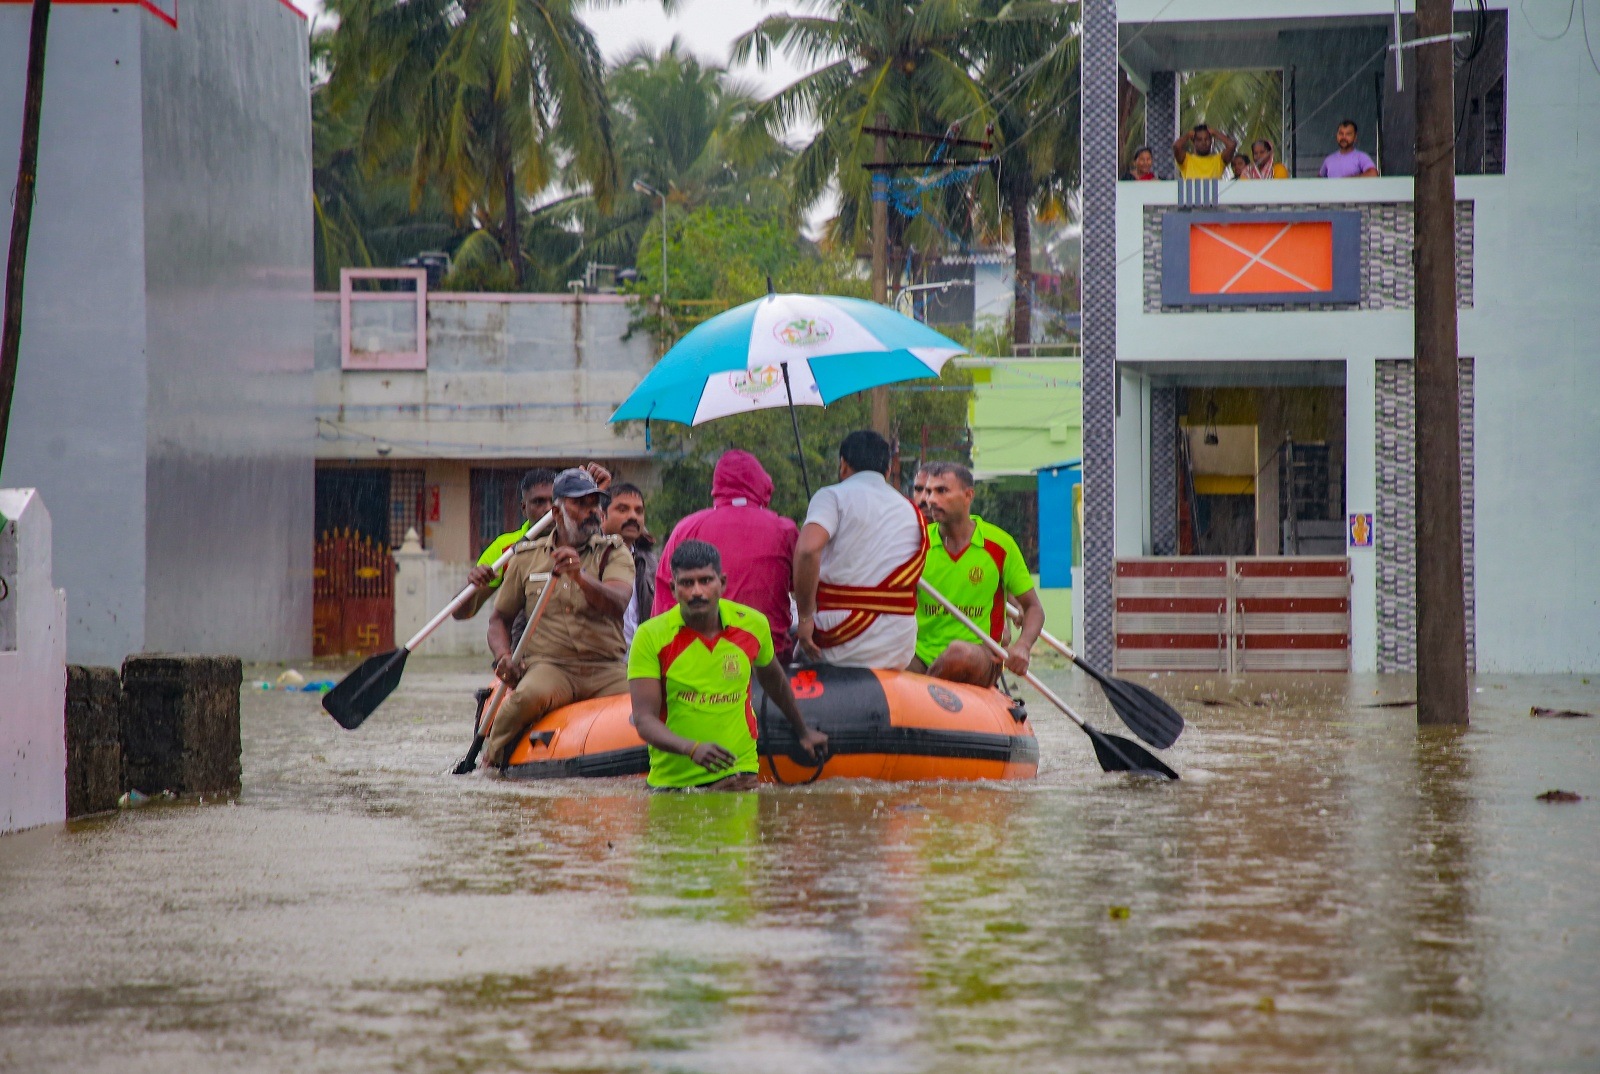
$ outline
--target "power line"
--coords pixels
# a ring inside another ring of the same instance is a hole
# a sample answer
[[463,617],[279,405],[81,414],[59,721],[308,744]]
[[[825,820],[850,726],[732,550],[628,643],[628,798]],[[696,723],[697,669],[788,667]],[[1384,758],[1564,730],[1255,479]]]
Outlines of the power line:
[[1534,25],[1526,10],[1527,0],[1520,0],[1519,6],[1533,34],[1540,39],[1549,42],[1559,41],[1570,31],[1578,0],[1573,0],[1569,7],[1569,13],[1567,23],[1561,32],[1554,36],[1547,36],[1540,33]]
[[1574,0],[1575,5],[1582,4],[1579,9],[1581,17],[1581,28],[1586,50],[1591,61],[1591,65],[1598,75],[1600,72],[1600,61],[1597,61],[1590,38],[1587,23],[1587,3],[1582,0]]

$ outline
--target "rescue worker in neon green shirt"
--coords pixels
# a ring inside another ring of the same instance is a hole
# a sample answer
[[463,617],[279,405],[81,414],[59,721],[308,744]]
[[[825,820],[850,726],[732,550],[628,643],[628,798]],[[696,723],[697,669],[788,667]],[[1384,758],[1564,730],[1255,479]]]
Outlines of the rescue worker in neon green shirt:
[[520,528],[501,535],[489,544],[467,576],[468,582],[477,587],[472,597],[452,614],[454,618],[460,620],[470,620],[493,595],[501,583],[501,575],[493,569],[493,564],[507,548],[521,540],[533,523],[550,511],[553,503],[553,485],[556,474],[549,469],[537,468],[525,472],[519,484],[519,500],[525,521]]
[[638,625],[629,655],[628,674],[634,725],[649,748],[651,788],[751,790],[758,784],[757,726],[751,699],[751,673],[789,721],[802,748],[815,762],[824,756],[828,736],[808,728],[798,709],[787,676],[775,659],[769,622],[760,611],[721,598],[726,580],[717,548],[705,542],[688,539],[674,549],[670,562],[675,607]]
[[[1019,547],[1008,532],[970,513],[975,490],[971,470],[957,463],[932,462],[926,468],[925,498],[929,517],[929,550],[922,578],[1003,644],[1006,632],[1008,596],[1023,610],[1021,629],[1008,649],[1004,666],[1020,676],[1028,670],[1032,648],[1044,626],[1044,611]],[[1001,665],[977,639],[929,595],[918,595],[916,657],[909,669],[953,680],[992,686]]]

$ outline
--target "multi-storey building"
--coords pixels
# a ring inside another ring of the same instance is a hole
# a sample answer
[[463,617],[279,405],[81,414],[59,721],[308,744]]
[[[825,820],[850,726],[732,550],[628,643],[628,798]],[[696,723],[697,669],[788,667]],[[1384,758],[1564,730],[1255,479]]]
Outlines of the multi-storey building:
[[[1084,635],[1088,655],[1127,668],[1413,670],[1415,659],[1415,577],[1412,385],[1414,48],[1393,46],[1415,39],[1410,0],[1084,0],[1082,52],[1084,275],[1083,302]],[[1460,403],[1469,649],[1481,671],[1558,671],[1600,668],[1600,561],[1591,545],[1600,517],[1600,200],[1600,48],[1561,0],[1457,11],[1456,72]],[[1281,86],[1282,146],[1273,147],[1292,178],[1180,187],[1172,171],[1181,116],[1185,78],[1214,69],[1275,71]],[[1350,119],[1378,169],[1378,178],[1318,178],[1339,123]],[[1159,179],[1126,182],[1117,120],[1142,114]]]

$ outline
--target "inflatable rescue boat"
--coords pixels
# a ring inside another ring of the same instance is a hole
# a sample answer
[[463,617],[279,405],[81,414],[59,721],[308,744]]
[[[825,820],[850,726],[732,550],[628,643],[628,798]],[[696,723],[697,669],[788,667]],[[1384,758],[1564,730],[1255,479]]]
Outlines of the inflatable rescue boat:
[[[802,753],[785,717],[753,683],[752,705],[757,717],[761,777],[764,782],[805,783],[821,779],[856,778],[901,781],[938,780],[1013,780],[1034,778],[1038,763],[1037,742],[1023,704],[996,689],[948,682],[913,673],[822,665],[791,671],[791,684],[806,724],[829,736],[829,755],[819,767]],[[647,749],[630,722],[631,701],[626,694],[580,702],[555,710],[531,728],[510,755],[507,777],[524,779],[644,775],[648,769]]]

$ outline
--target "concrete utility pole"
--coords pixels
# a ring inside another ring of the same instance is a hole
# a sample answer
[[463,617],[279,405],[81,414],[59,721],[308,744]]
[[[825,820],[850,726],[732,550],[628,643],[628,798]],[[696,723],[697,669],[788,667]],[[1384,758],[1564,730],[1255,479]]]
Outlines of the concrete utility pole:
[[51,0],[34,0],[31,19],[18,173],[15,190],[6,273],[3,314],[0,318],[0,466],[3,462],[19,360],[26,258],[34,201],[47,34]]
[[1469,719],[1461,498],[1455,224],[1454,58],[1452,0],[1417,0],[1416,38],[1438,38],[1417,47],[1415,221],[1416,281],[1414,395],[1418,639],[1418,725],[1466,724]]
[[[872,300],[880,304],[887,304],[888,218],[888,190],[889,172],[875,169],[872,173],[871,227],[872,231]],[[886,438],[891,436],[888,390],[885,386],[870,389],[871,427]],[[887,140],[883,133],[875,135],[873,161],[880,164],[887,161]],[[888,116],[880,113],[877,117],[876,126],[880,131],[888,127]]]

